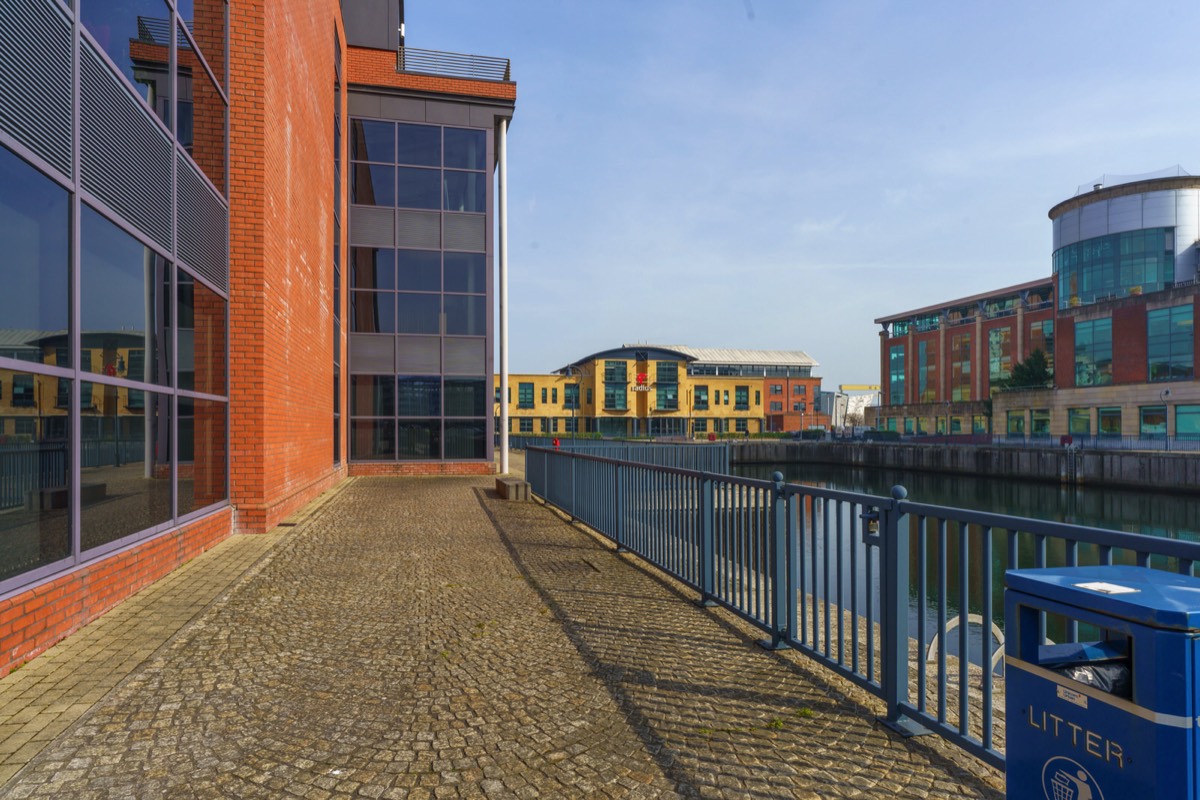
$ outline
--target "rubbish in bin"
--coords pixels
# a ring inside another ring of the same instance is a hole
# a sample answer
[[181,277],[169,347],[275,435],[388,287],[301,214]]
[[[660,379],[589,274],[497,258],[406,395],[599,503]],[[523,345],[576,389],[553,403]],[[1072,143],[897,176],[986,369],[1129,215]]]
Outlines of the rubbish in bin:
[[1121,662],[1111,663],[1084,664],[1062,667],[1052,670],[1058,674],[1121,698],[1132,699],[1132,684],[1129,664]]

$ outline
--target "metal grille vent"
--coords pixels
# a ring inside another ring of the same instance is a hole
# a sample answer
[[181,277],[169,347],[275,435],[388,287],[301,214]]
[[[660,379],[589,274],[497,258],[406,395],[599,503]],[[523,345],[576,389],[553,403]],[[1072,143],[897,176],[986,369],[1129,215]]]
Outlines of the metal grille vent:
[[476,215],[446,214],[445,219],[445,249],[483,252],[486,248],[485,225],[485,215]]
[[434,212],[404,211],[396,211],[397,246],[426,249],[439,249],[441,242],[441,214]]
[[353,334],[349,335],[349,349],[350,371],[355,374],[370,373],[378,373],[393,374],[395,363],[395,337],[387,336]]
[[81,176],[83,186],[166,249],[171,249],[171,143],[132,97],[123,80],[112,74],[91,45],[85,42],[81,52]]
[[392,209],[363,206],[350,206],[350,225],[349,236],[351,245],[378,247],[392,247],[395,243],[394,227],[395,217]]
[[418,375],[439,374],[441,370],[441,341],[439,337],[402,336],[397,338],[396,373]]
[[485,340],[481,338],[468,338],[446,337],[445,342],[445,374],[479,375],[486,373],[485,346]]
[[42,0],[5,0],[0,16],[0,127],[64,174],[71,175],[71,99],[72,95],[71,40],[70,24],[53,5]]
[[180,260],[213,285],[223,291],[228,291],[229,270],[228,265],[227,211],[222,202],[201,177],[189,159],[178,154],[178,227]]

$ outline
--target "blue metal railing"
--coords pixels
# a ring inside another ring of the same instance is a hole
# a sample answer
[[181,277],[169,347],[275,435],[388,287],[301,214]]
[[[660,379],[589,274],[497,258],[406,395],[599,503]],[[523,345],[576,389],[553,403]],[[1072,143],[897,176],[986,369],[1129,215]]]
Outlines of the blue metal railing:
[[[882,699],[887,709],[881,721],[904,734],[936,733],[997,768],[1004,765],[1003,732],[1003,675],[995,667],[1002,642],[992,641],[1003,622],[1003,571],[1008,568],[1123,563],[1193,574],[1200,555],[1198,543],[911,502],[901,486],[885,497],[791,484],[734,477],[725,474],[633,463],[587,453],[532,448],[526,454],[526,476],[535,494],[698,591],[704,604],[719,604],[767,633],[766,646],[796,648]],[[1046,633],[1057,641],[1078,641],[1078,630],[1074,626]]]

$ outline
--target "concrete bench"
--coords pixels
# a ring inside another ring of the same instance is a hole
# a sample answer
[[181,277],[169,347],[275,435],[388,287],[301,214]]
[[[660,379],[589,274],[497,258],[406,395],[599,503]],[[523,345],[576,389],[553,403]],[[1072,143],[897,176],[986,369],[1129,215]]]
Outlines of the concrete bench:
[[496,491],[501,499],[513,501],[529,501],[531,497],[530,492],[530,484],[527,482],[518,478],[506,477],[498,477],[496,480]]

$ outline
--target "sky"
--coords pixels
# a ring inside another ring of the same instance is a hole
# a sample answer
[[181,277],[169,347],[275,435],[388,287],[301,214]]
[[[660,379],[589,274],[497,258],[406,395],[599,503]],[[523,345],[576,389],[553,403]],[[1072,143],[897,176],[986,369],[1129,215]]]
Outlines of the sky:
[[1051,207],[1103,175],[1135,175],[1178,165],[1200,175],[1200,109],[1196,89],[1200,3],[1055,0],[601,0],[406,0],[407,46],[510,58],[518,97],[509,137],[509,289],[510,373],[547,373],[592,353],[632,342],[804,351],[817,360],[824,387],[879,383],[879,317],[1051,275]]

